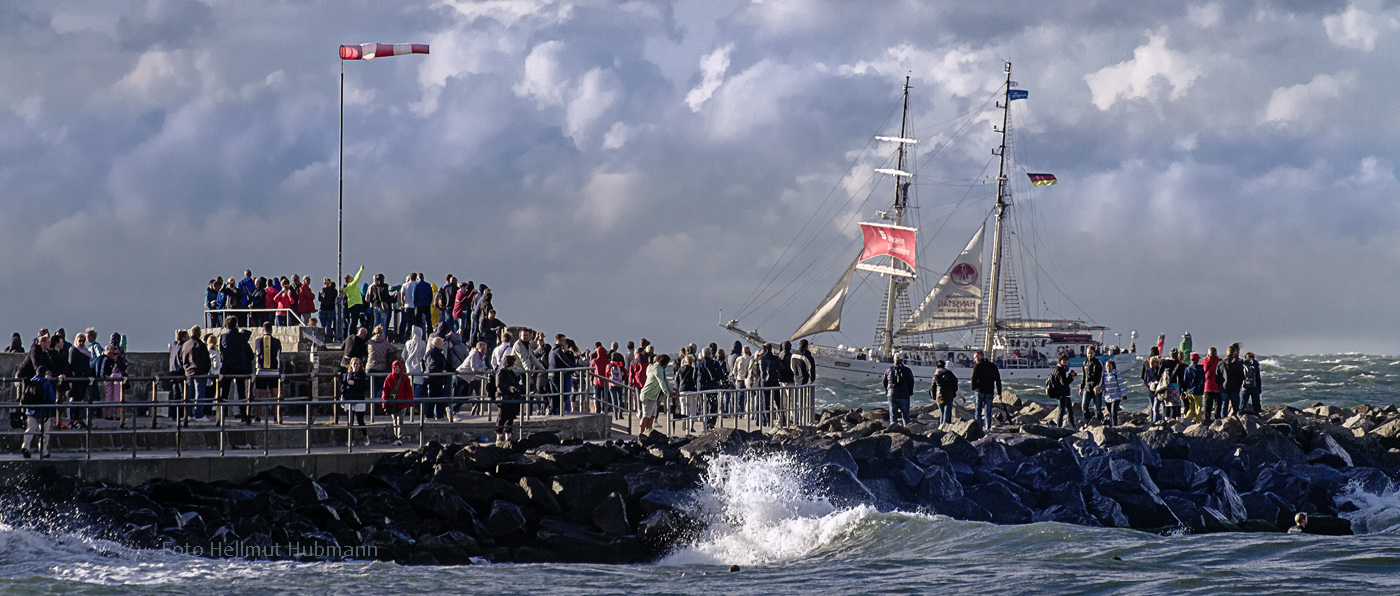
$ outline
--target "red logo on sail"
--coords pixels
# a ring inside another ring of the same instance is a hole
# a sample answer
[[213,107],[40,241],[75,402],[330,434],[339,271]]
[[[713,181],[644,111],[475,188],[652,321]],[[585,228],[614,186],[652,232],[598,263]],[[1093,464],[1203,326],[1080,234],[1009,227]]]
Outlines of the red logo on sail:
[[978,275],[975,267],[967,263],[958,263],[950,271],[949,276],[952,282],[960,286],[965,286],[973,284],[977,281]]
[[864,241],[864,248],[860,258],[861,261],[877,256],[886,255],[900,260],[907,264],[911,269],[916,267],[915,229],[880,224],[860,223]]

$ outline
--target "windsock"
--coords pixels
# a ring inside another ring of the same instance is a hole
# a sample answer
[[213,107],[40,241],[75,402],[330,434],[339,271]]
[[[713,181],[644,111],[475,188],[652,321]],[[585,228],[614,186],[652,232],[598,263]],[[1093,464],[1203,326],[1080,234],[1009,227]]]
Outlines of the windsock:
[[429,54],[429,44],[416,44],[400,43],[394,44],[372,43],[366,43],[357,45],[340,45],[340,52],[341,60],[372,60],[378,57],[384,57],[413,54]]

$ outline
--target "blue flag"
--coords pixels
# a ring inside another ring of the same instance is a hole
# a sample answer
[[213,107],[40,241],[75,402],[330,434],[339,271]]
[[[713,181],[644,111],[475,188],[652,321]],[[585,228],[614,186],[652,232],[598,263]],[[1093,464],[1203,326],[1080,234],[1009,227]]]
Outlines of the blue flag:
[[1026,90],[1013,89],[1009,91],[1009,100],[1026,99],[1028,96],[1028,91]]

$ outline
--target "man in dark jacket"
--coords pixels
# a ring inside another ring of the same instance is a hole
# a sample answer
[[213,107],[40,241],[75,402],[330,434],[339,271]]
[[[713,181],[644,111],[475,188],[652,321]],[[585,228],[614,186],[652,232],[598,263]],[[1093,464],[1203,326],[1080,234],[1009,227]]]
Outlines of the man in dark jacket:
[[760,386],[765,388],[762,392],[761,399],[762,413],[760,419],[760,424],[765,426],[770,424],[770,412],[781,407],[781,402],[778,396],[778,391],[767,388],[781,386],[781,372],[785,367],[782,360],[773,353],[773,345],[765,342],[761,353],[753,365],[757,367]]
[[1257,415],[1262,413],[1260,399],[1262,383],[1260,365],[1253,352],[1245,353],[1243,363],[1245,370],[1243,385],[1242,406]]
[[435,298],[436,304],[440,313],[440,321],[448,323],[452,330],[456,330],[455,321],[451,314],[455,304],[458,287],[457,280],[454,275],[448,274],[445,279],[445,284],[440,288]]
[[[1071,397],[1072,390],[1071,386],[1076,373],[1068,366],[1069,358],[1068,354],[1060,353],[1058,359],[1058,363],[1048,379],[1047,384],[1049,396],[1057,400],[1059,412],[1057,416],[1057,425],[1061,428],[1077,427],[1074,416]],[[1069,426],[1065,426],[1067,419]],[[1088,415],[1086,410],[1086,420]]]
[[705,429],[714,429],[719,411],[719,390],[723,389],[727,376],[723,365],[715,356],[715,348],[707,347],[702,350],[702,355],[696,365],[696,373],[698,377],[698,389],[704,393],[705,411]]
[[814,357],[809,348],[809,343],[805,338],[799,341],[798,353],[805,357],[809,365],[810,371],[810,378],[809,382],[815,382],[817,378],[816,362]]
[[365,297],[366,302],[370,305],[373,326],[382,326],[386,336],[392,336],[392,330],[389,325],[389,320],[394,302],[390,289],[382,273],[377,273],[374,277]]
[[362,327],[355,334],[350,336],[343,344],[343,353],[341,363],[343,369],[348,370],[350,362],[353,358],[360,358],[362,362],[368,361],[368,344],[369,330]]
[[894,358],[894,363],[884,374],[882,383],[889,402],[890,425],[898,423],[902,420],[905,425],[910,424],[910,401],[914,388],[914,378],[912,372],[904,363],[904,353],[897,353]]
[[975,419],[980,421],[984,429],[990,429],[992,425],[992,407],[995,397],[1002,392],[1002,382],[997,366],[991,361],[986,359],[985,354],[982,350],[978,350],[974,356],[975,363],[970,381],[970,386],[976,397]]
[[782,367],[779,372],[780,378],[780,382],[784,385],[792,385],[794,382],[794,378],[791,361],[792,357],[792,346],[790,341],[784,341],[780,352],[778,356],[782,362]]
[[1222,380],[1222,397],[1231,415],[1238,415],[1242,414],[1241,405],[1241,390],[1245,380],[1245,363],[1239,356],[1240,344],[1234,343],[1227,348],[1227,357],[1218,366],[1219,375]]
[[424,329],[425,336],[431,332],[431,308],[434,295],[433,287],[422,274],[418,273],[416,277],[418,283],[413,286],[412,300],[416,310],[416,324]]
[[[220,401],[233,402],[232,392],[236,390],[239,394],[239,401],[247,402],[250,398],[247,375],[252,375],[253,354],[249,342],[250,333],[240,328],[238,319],[232,316],[225,319],[226,332],[220,338],[220,351],[222,358],[220,374],[226,376],[219,381],[219,391]],[[243,418],[245,425],[251,425],[251,419],[247,417],[248,411],[245,406]],[[229,378],[228,375],[235,375],[241,378]]]
[[212,363],[209,351],[202,336],[202,330],[196,325],[190,329],[190,340],[182,344],[179,354],[180,362],[187,379],[186,397],[197,404],[193,413],[194,420],[202,421],[206,419],[209,413],[207,391],[208,379],[200,378],[210,374]]
[[[1096,418],[1103,422],[1103,397],[1099,390],[1103,374],[1103,364],[1097,357],[1097,347],[1091,344],[1086,351],[1086,359],[1083,366],[1083,376],[1080,383],[1081,405],[1086,425]],[[1091,405],[1093,409],[1091,414]]]
[[935,402],[940,406],[940,424],[952,423],[954,416],[953,402],[957,394],[957,376],[947,368],[947,362],[940,359],[937,363],[937,369],[930,389]]

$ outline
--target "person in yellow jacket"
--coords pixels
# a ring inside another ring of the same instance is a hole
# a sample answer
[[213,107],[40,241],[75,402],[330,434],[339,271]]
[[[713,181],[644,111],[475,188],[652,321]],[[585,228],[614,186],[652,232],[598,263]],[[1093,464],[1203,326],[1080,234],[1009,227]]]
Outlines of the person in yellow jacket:
[[345,285],[341,288],[345,299],[345,316],[347,328],[346,337],[355,334],[363,321],[367,309],[360,286],[360,281],[365,266],[361,266],[354,276],[345,275],[344,279]]

